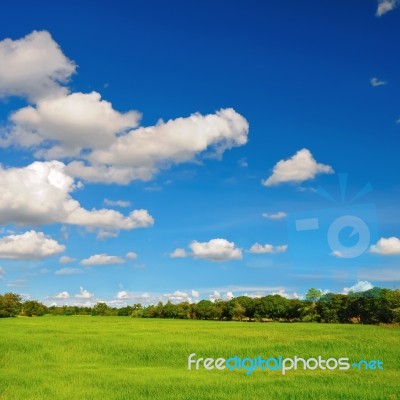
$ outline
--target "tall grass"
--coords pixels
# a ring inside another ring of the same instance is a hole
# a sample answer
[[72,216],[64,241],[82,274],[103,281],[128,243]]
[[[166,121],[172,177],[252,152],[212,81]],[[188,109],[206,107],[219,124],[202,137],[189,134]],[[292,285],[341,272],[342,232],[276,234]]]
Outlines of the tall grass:
[[[359,400],[378,399],[400,400],[400,328],[381,326],[267,323],[262,324],[204,321],[137,319],[118,317],[77,317],[14,318],[0,320],[0,400],[77,400],[196,399],[200,400],[215,399],[328,399]],[[244,371],[187,370],[187,358],[190,353],[196,353],[198,357],[228,358],[237,355],[241,357],[271,356],[332,357],[348,357],[352,360],[380,358],[384,363],[384,371],[349,370],[345,371],[289,371],[283,376],[280,371],[256,371],[247,376]]]

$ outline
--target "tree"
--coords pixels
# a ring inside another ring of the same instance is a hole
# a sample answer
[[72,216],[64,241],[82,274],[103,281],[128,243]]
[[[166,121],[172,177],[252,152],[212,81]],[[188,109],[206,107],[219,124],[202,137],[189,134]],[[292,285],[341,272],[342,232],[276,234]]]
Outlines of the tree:
[[163,307],[163,311],[162,313],[164,318],[176,318],[177,316],[177,308],[169,299],[166,304]]
[[111,315],[111,310],[107,305],[106,303],[98,302],[93,308],[92,315],[96,315],[103,316]]
[[0,294],[0,317],[13,317],[19,314],[21,310],[22,305],[21,302],[22,299],[20,295],[12,293],[7,293],[1,296]]
[[45,306],[41,303],[37,301],[27,301],[23,303],[22,307],[22,311],[23,315],[30,317],[35,316],[43,316],[47,311],[47,307]]
[[312,302],[314,303],[316,302],[321,298],[322,294],[321,290],[314,288],[310,288],[306,294],[305,297],[306,301]]
[[200,319],[204,319],[209,320],[214,318],[214,304],[209,300],[201,300],[200,302],[196,304],[195,309],[195,313],[197,318]]
[[242,319],[245,315],[246,309],[239,303],[241,302],[235,302],[231,310],[232,319],[242,321]]
[[186,301],[179,303],[176,307],[176,314],[178,318],[183,319],[188,319],[192,318],[192,305],[187,301]]

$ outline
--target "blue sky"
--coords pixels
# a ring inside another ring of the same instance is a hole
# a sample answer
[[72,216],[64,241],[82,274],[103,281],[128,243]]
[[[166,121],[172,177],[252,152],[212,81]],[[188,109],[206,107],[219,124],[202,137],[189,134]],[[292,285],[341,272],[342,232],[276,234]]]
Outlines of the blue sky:
[[[400,141],[399,8],[396,0],[346,2],[303,2],[182,2],[99,2],[93,4],[43,2],[39,5],[25,1],[2,5],[5,18],[0,27],[0,179],[2,190],[0,197],[0,292],[12,291],[52,304],[93,304],[100,300],[116,306],[138,302],[175,301],[224,298],[245,294],[255,296],[276,293],[291,297],[301,296],[311,287],[339,292],[368,289],[372,286],[399,288],[400,232],[398,153]],[[299,220],[317,221],[317,229],[297,230]],[[353,199],[367,184],[372,188],[359,198]]]

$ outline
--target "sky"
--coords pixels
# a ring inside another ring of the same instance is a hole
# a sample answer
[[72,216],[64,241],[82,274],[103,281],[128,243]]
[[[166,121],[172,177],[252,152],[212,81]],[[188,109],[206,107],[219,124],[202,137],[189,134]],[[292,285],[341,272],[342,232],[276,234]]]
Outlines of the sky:
[[205,1],[198,3],[184,1],[114,2],[29,2],[24,0],[3,4],[0,43],[0,293],[11,292],[49,304],[92,305],[100,301],[116,307],[129,304],[229,299],[243,294],[254,297],[274,294],[301,299],[310,287],[341,293],[366,290],[376,286],[398,289],[400,281],[400,181],[398,177],[400,133],[400,4],[397,0],[278,2],[250,1]]

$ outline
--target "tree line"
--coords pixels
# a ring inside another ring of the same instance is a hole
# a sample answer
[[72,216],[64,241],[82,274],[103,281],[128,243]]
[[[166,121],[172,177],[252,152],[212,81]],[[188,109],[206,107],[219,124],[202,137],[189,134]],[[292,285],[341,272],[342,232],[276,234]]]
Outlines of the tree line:
[[206,300],[201,300],[197,303],[182,302],[174,305],[171,301],[154,305],[143,306],[139,303],[119,308],[111,307],[104,303],[98,303],[92,307],[72,306],[46,306],[35,300],[22,301],[21,296],[10,292],[0,296],[0,317],[59,315],[129,316],[139,318],[165,318],[230,321],[262,321],[337,323],[357,323],[368,324],[391,323],[400,323],[400,289],[393,290],[376,287],[367,291],[354,293],[344,294],[329,293],[323,294],[315,288],[309,289],[304,300],[286,298],[276,294],[255,298],[244,296],[237,297],[227,301],[219,300],[214,301]]

